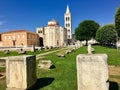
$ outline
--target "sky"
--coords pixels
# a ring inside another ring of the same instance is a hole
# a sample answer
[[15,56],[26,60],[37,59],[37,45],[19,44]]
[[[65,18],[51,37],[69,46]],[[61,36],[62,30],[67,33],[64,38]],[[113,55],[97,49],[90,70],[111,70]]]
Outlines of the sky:
[[64,27],[64,13],[65,15],[67,5],[69,5],[70,11],[72,15],[72,33],[74,33],[75,29],[79,24],[81,22],[85,20],[93,20],[98,23],[99,23],[100,26],[102,26],[106,24],[114,23],[114,19],[115,15],[117,9],[120,4],[120,0],[0,0],[0,33],[12,30],[22,30],[20,29],[28,30],[34,32],[35,32],[37,27],[42,27],[47,26],[48,21],[54,19],[59,22],[59,25]]

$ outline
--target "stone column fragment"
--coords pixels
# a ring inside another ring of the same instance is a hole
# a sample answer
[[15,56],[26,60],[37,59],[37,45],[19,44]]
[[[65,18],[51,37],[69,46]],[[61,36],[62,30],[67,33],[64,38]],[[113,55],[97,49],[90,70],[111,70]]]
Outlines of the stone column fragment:
[[77,76],[78,90],[107,90],[109,89],[108,78],[109,78],[108,73],[107,55],[105,54],[81,54],[79,55],[78,55],[76,59],[77,65]]
[[35,84],[36,80],[36,58],[37,57],[28,55],[26,56],[16,56],[8,57],[6,60],[6,80],[7,86],[6,90],[25,90],[29,88],[34,84]]

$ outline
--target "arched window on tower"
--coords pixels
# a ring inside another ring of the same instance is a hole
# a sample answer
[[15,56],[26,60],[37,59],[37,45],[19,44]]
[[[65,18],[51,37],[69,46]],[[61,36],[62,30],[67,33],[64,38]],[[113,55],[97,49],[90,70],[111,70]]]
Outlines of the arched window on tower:
[[66,23],[66,28],[68,26]]
[[70,23],[69,22],[67,26],[70,27]]
[[66,20],[67,22],[67,18],[66,16]]
[[68,18],[68,22],[70,20],[69,16]]
[[68,31],[69,32],[70,32],[69,28]]
[[70,35],[68,35],[68,38],[70,38]]

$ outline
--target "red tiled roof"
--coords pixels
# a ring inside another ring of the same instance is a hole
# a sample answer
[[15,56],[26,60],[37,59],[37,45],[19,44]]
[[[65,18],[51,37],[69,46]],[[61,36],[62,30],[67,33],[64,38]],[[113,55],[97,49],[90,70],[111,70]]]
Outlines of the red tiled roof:
[[9,33],[20,32],[28,32],[36,34],[36,33],[26,30],[11,30],[9,31],[1,33],[4,34]]

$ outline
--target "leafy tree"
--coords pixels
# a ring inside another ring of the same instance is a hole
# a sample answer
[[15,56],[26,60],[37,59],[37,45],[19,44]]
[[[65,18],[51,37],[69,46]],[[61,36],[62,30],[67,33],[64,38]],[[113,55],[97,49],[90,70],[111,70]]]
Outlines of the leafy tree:
[[81,41],[84,40],[88,41],[89,40],[92,38],[95,38],[96,32],[99,27],[99,24],[92,20],[84,20],[84,21],[80,23],[78,27],[75,29],[75,33],[76,39]]
[[115,19],[115,27],[118,34],[119,39],[120,37],[120,6],[119,6],[116,12]]
[[104,26],[99,28],[96,33],[96,40],[102,45],[112,45],[116,44],[117,38],[117,33],[115,29],[115,25],[113,24],[106,24],[108,25],[104,25]]

